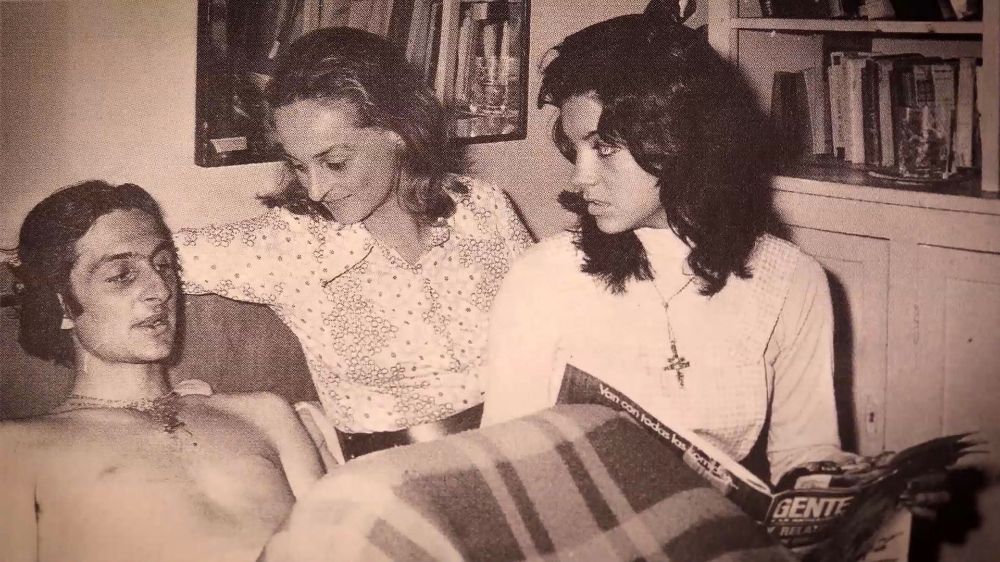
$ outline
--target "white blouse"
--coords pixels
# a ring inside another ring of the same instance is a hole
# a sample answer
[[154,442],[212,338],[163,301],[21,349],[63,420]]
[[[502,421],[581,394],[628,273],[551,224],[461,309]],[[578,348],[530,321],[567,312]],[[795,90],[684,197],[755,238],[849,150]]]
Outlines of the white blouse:
[[214,293],[233,299],[268,304],[299,338],[325,413],[337,428],[349,432],[389,431],[437,420],[482,402],[481,373],[484,361],[488,317],[495,295],[513,257],[530,244],[530,237],[501,190],[482,182],[461,177],[468,194],[451,193],[458,206],[455,214],[432,229],[432,247],[413,265],[370,234],[361,224],[347,225],[273,209],[256,218],[236,223],[181,230],[175,235],[186,293]]
[[[567,362],[616,387],[654,415],[661,411],[684,424],[739,460],[752,448],[770,415],[767,448],[773,481],[800,462],[841,457],[833,390],[832,310],[826,277],[819,263],[788,243],[766,236],[751,262],[753,280],[731,278],[724,289],[710,298],[699,295],[697,282],[686,268],[687,246],[668,230],[644,228],[636,231],[654,269],[655,281],[629,282],[623,295],[612,294],[599,279],[580,271],[582,253],[575,248],[569,232],[538,244],[515,263],[497,298],[491,321],[486,409],[483,424],[492,424],[554,405]],[[679,355],[690,361],[682,381],[667,364],[671,354],[668,332],[674,335]]]

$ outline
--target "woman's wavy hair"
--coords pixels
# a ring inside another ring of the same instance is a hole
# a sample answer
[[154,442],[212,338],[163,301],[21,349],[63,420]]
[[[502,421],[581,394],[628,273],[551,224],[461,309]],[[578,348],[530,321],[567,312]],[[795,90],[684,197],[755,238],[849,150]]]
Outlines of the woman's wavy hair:
[[[743,278],[751,276],[748,263],[758,238],[766,232],[779,230],[768,181],[773,156],[768,123],[742,75],[711,48],[701,32],[676,23],[671,15],[658,15],[649,9],[645,14],[626,15],[595,24],[565,38],[543,61],[538,105],[560,106],[573,96],[592,96],[603,105],[597,131],[602,141],[628,150],[642,169],[659,179],[660,197],[671,229],[692,248],[687,262],[700,281],[700,293],[710,296],[723,288],[731,274]],[[612,292],[623,292],[628,279],[652,279],[652,272],[645,251],[633,230],[609,235],[600,230],[579,193],[562,192],[560,202],[580,217],[576,243],[584,253],[583,271],[601,278]],[[559,150],[573,163],[576,154],[557,117],[552,136]]]
[[116,210],[140,210],[152,216],[165,239],[170,241],[170,233],[158,204],[145,190],[134,184],[113,185],[99,180],[91,180],[63,188],[44,199],[29,212],[19,232],[18,258],[21,264],[13,271],[24,286],[20,299],[19,324],[19,342],[26,352],[44,360],[52,360],[63,366],[73,366],[74,350],[70,331],[60,329],[64,312],[58,298],[60,294],[71,316],[80,315],[82,308],[71,287],[70,273],[77,258],[76,244],[100,217]]
[[[352,103],[358,114],[358,127],[374,127],[396,132],[405,142],[402,161],[409,180],[401,185],[398,195],[404,208],[428,224],[450,216],[455,212],[455,203],[446,191],[467,192],[466,188],[451,175],[460,172],[464,166],[461,149],[451,141],[446,112],[422,77],[395,46],[381,36],[353,28],[325,28],[313,31],[297,39],[277,61],[275,74],[266,89],[265,96],[272,111],[297,101],[308,100]],[[286,169],[280,192],[259,197],[266,206],[283,207],[294,213],[332,218],[327,208],[310,200],[294,173]]]

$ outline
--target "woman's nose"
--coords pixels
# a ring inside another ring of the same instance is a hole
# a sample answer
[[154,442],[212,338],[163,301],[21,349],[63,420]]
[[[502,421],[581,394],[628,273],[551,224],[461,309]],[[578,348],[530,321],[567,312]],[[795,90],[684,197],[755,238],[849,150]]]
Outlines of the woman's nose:
[[571,176],[570,182],[574,189],[579,192],[583,192],[586,188],[594,186],[597,182],[597,176],[592,165],[588,161],[585,157],[578,157]]
[[322,167],[313,167],[308,170],[305,188],[310,199],[316,202],[322,202],[331,189],[331,182],[329,177]]

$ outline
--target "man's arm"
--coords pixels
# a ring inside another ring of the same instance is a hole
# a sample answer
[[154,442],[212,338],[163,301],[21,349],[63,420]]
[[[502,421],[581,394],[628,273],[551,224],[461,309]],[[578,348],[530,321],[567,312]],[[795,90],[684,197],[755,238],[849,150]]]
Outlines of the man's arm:
[[35,501],[35,479],[29,468],[31,464],[30,453],[24,445],[20,429],[17,425],[0,423],[0,507],[0,562],[35,562],[38,556],[37,547],[38,540]]
[[285,474],[293,493],[297,499],[302,497],[305,493],[323,474],[321,462],[314,444],[293,409],[284,398],[269,392],[251,393],[249,413],[266,434],[277,451]]

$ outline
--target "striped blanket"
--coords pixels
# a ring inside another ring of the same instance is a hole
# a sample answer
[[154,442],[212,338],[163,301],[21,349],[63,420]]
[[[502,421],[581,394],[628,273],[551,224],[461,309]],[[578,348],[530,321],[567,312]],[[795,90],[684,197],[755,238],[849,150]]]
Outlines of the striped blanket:
[[539,560],[610,561],[620,560],[711,561],[755,561],[794,560],[793,556],[772,541],[761,527],[708,485],[638,425],[602,406],[560,406],[497,426],[459,434],[437,441],[379,452],[352,461],[328,474],[298,503],[282,529],[272,538],[260,560],[271,562],[312,562],[340,560],[487,561]]

